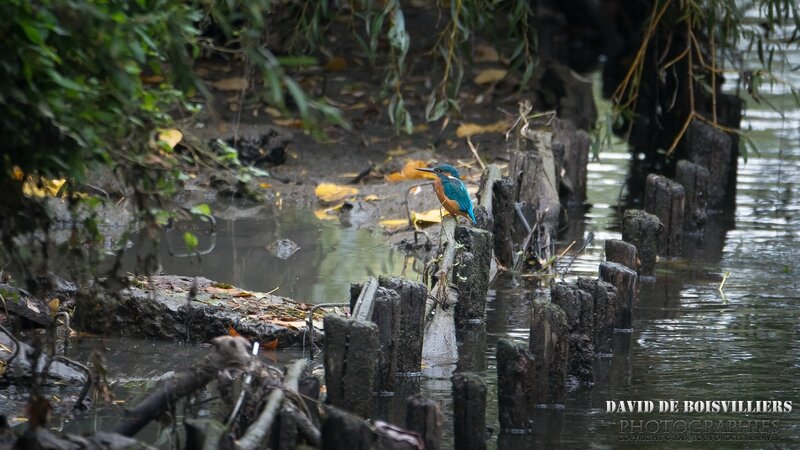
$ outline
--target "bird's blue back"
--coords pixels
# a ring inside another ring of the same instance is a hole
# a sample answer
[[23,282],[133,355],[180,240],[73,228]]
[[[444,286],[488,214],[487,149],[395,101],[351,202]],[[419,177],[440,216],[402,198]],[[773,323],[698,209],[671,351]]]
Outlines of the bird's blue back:
[[444,192],[446,197],[457,202],[461,211],[466,212],[474,223],[476,222],[473,209],[473,205],[466,187],[460,179],[444,175],[445,176],[440,175],[440,178]]

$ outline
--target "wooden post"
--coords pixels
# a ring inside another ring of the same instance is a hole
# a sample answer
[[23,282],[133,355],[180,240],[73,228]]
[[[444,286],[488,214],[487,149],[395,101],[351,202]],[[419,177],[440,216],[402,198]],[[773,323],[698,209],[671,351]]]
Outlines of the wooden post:
[[680,184],[660,175],[648,174],[645,192],[645,210],[657,216],[664,227],[659,246],[661,255],[676,256],[681,254],[683,240],[685,197],[685,191]]
[[602,357],[611,357],[613,350],[613,337],[617,306],[617,291],[615,287],[609,283],[603,282],[596,279],[584,277],[579,277],[577,281],[578,288],[591,294],[593,299],[594,323],[594,333],[593,338],[596,355]]
[[486,323],[466,323],[457,328],[458,348],[458,361],[456,370],[464,372],[481,372],[485,370],[487,366],[486,355]]
[[529,433],[533,431],[532,409],[536,402],[535,387],[535,360],[524,344],[516,343],[506,339],[500,339],[497,343],[497,374],[498,410],[501,432],[510,433]]
[[623,240],[611,239],[605,240],[605,253],[607,261],[618,263],[638,272],[640,263],[636,246]]
[[420,395],[416,395],[408,398],[407,402],[406,417],[406,426],[409,430],[416,431],[422,438],[425,444],[425,450],[440,450],[442,447],[443,417],[441,407],[438,402],[426,396]]
[[504,178],[494,184],[493,192],[494,242],[494,254],[500,264],[506,268],[511,268],[513,264],[515,252],[514,241],[514,237],[516,233],[516,218],[514,194],[514,183],[506,178]]
[[630,209],[625,211],[623,216],[622,239],[636,246],[640,262],[639,274],[643,281],[650,281],[655,280],[655,263],[659,252],[658,245],[660,240],[660,236],[663,230],[663,226],[657,217],[641,210]]
[[617,306],[614,325],[616,330],[632,330],[632,313],[635,300],[638,294],[637,274],[623,265],[606,261],[600,264],[599,275],[600,280],[607,282],[614,286],[617,292]]
[[399,294],[400,314],[397,348],[402,350],[397,353],[397,375],[419,375],[421,370],[421,359],[422,351],[425,307],[428,295],[428,291],[425,285],[407,280],[399,277],[380,276],[379,285],[385,288],[394,290]]
[[374,449],[374,444],[377,439],[376,435],[365,421],[356,416],[334,407],[325,407],[326,417],[321,428],[323,450],[370,450]]
[[482,229],[489,231],[494,229],[493,191],[495,183],[501,179],[501,172],[499,167],[495,164],[489,164],[481,174],[480,188],[477,194],[478,204],[476,206],[482,208],[486,214],[486,218],[482,220],[476,212],[476,219],[478,219],[478,226]]
[[702,233],[707,217],[707,199],[708,195],[709,171],[703,166],[685,160],[681,160],[677,162],[676,173],[676,181],[682,185],[685,191],[686,196],[686,200],[684,212],[684,229],[690,233]]
[[457,252],[455,269],[453,280],[459,293],[459,300],[455,307],[455,318],[459,327],[469,321],[483,321],[485,313],[486,298],[488,290],[490,266],[492,261],[493,241],[492,233],[478,228],[457,226],[455,232],[455,241],[462,246]]
[[483,378],[474,373],[466,372],[460,372],[452,375],[454,438],[454,448],[461,450],[486,450],[486,398],[487,388]]
[[715,210],[719,210],[723,208],[728,187],[729,173],[731,169],[732,154],[731,138],[727,133],[701,121],[693,120],[687,130],[683,140],[689,160],[706,168],[709,172],[708,193],[708,208]]
[[327,403],[347,410],[364,417],[368,417],[371,411],[373,387],[376,365],[376,354],[378,350],[378,328],[373,322],[362,322],[335,315],[325,315],[323,323],[325,332],[324,355],[325,378],[327,393]]
[[564,172],[560,180],[560,189],[566,193],[564,200],[566,204],[581,204],[586,200],[587,168],[591,144],[591,138],[587,132],[577,128],[568,121],[557,119],[553,119],[552,149],[557,161],[562,161],[555,166],[562,169],[557,172]]
[[535,373],[537,405],[563,405],[565,397],[568,347],[568,328],[565,315],[561,308],[550,302],[534,301],[533,305],[529,345],[530,352],[534,356],[536,363]]
[[563,282],[556,282],[551,289],[551,298],[553,303],[557,305],[564,311],[569,332],[569,368],[568,373],[584,383],[591,383],[593,379],[592,367],[595,354],[594,343],[594,322],[593,299],[591,294],[573,285]]
[[400,351],[398,347],[400,298],[396,291],[380,287],[376,291],[372,316],[372,321],[377,325],[378,331],[379,350],[375,356],[376,360],[375,383],[374,388],[376,393],[385,394],[391,393],[394,391],[398,352]]

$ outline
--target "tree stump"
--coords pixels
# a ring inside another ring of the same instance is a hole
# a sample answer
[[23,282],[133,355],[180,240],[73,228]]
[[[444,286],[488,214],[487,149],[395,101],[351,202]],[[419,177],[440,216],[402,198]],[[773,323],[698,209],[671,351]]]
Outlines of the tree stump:
[[529,348],[536,361],[535,368],[536,385],[535,394],[537,398],[536,405],[564,405],[567,369],[568,343],[568,328],[565,315],[562,309],[553,303],[538,301],[534,301],[533,305],[529,343]]
[[583,383],[591,383],[593,379],[592,367],[595,354],[594,341],[594,316],[592,295],[576,286],[563,282],[554,283],[551,289],[551,298],[553,303],[557,305],[564,311],[569,332],[569,349],[568,353],[569,363],[568,374],[574,376]]
[[687,130],[683,139],[687,155],[689,160],[706,168],[709,172],[708,193],[708,207],[713,210],[720,210],[724,207],[732,161],[732,151],[731,138],[727,133],[701,121],[693,120]]
[[379,286],[396,291],[399,295],[400,311],[398,338],[396,347],[403,350],[398,352],[396,367],[397,375],[419,375],[421,371],[421,365],[424,325],[424,317],[428,291],[425,285],[407,280],[399,277],[380,276],[379,281]]
[[371,412],[373,388],[376,366],[375,355],[379,349],[378,328],[373,322],[362,322],[335,315],[325,315],[323,323],[325,333],[324,350],[324,363],[327,394],[327,403],[345,409],[363,417],[368,417]]
[[406,426],[409,430],[416,431],[422,438],[425,444],[425,450],[439,450],[442,448],[443,418],[441,407],[438,402],[428,397],[419,394],[408,398],[407,402],[406,417]]
[[377,393],[386,394],[394,391],[397,362],[399,350],[397,346],[400,326],[400,298],[396,291],[387,288],[379,287],[376,292],[372,316],[372,321],[377,325],[378,333],[379,349],[376,356],[376,367],[374,388]]
[[374,449],[374,444],[377,438],[374,433],[366,422],[360,418],[356,416],[334,407],[325,407],[325,419],[321,428],[323,450],[370,450]]
[[702,233],[707,219],[707,203],[709,176],[708,170],[703,166],[685,160],[681,160],[677,162],[676,173],[676,181],[682,185],[685,191],[686,196],[686,200],[684,212],[684,230],[691,233]]
[[455,233],[455,241],[464,247],[457,251],[454,279],[455,285],[459,293],[459,300],[455,307],[455,315],[457,327],[469,321],[483,321],[489,282],[489,271],[492,259],[493,243],[493,237],[492,233],[478,228],[457,226]]
[[658,247],[663,226],[657,217],[653,215],[640,210],[630,209],[625,212],[623,217],[622,236],[623,240],[628,242],[636,246],[640,262],[639,273],[643,280],[655,280],[655,264],[659,251]]
[[594,316],[594,345],[597,356],[606,357],[612,356],[613,348],[613,336],[615,324],[618,298],[616,288],[611,284],[592,278],[580,277],[577,281],[577,285],[580,289],[589,293],[592,295]]
[[600,280],[612,284],[616,289],[617,301],[617,305],[614,324],[616,330],[632,330],[632,313],[635,300],[638,294],[637,276],[635,272],[623,265],[606,261],[600,264],[599,275]]
[[587,171],[591,142],[591,138],[587,132],[576,128],[567,121],[556,118],[553,122],[552,148],[556,161],[557,175],[563,173],[563,176],[558,176],[560,198],[564,204],[582,204],[586,199]]
[[507,178],[503,178],[494,184],[493,191],[493,210],[494,226],[493,230],[494,238],[494,251],[495,257],[502,266],[509,268],[513,266],[515,250],[514,243],[514,237],[516,233],[516,220],[514,193],[514,183]]
[[454,447],[460,450],[486,450],[486,398],[487,388],[483,378],[474,373],[466,372],[459,372],[452,376],[454,439]]
[[638,272],[640,263],[636,246],[623,240],[611,239],[605,240],[605,253],[607,261],[618,263]]
[[683,243],[684,215],[685,203],[685,192],[682,186],[678,183],[660,175],[650,174],[647,178],[645,193],[645,210],[657,216],[664,227],[659,244],[660,254],[671,256],[676,256],[680,255]]
[[506,339],[500,339],[497,343],[497,368],[498,410],[501,432],[512,433],[529,433],[533,431],[532,408],[536,403],[535,386],[535,360],[524,344],[516,343]]

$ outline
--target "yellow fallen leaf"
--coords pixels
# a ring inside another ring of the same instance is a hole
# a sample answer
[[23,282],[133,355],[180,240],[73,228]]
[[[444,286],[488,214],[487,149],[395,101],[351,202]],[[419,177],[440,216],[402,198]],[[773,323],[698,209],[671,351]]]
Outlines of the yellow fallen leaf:
[[506,77],[508,71],[504,69],[491,68],[480,71],[474,78],[474,82],[479,85],[492,83],[496,83]]
[[279,118],[283,115],[282,114],[279,110],[273,107],[266,107],[264,110],[267,114],[274,118]]
[[265,182],[261,182],[259,185],[260,188],[267,189],[272,187],[273,186],[269,183]]
[[424,132],[426,132],[430,130],[430,128],[427,124],[423,123],[419,123],[421,124],[414,125],[412,131],[414,134]]
[[379,201],[380,199],[377,195],[373,194],[371,194],[362,198],[362,201],[367,202],[375,201]]
[[233,77],[216,81],[211,85],[218,90],[225,91],[240,91],[245,89],[248,87],[248,83],[246,79],[242,77]]
[[44,197],[48,196],[55,197],[64,184],[66,180],[62,179],[58,179],[52,180],[41,177],[40,182],[29,178],[23,185],[23,194],[30,197]]
[[474,54],[473,61],[477,63],[490,62],[498,62],[500,59],[499,55],[496,49],[492,46],[482,43],[478,43],[474,48]]
[[55,317],[59,310],[60,302],[61,301],[57,298],[52,298],[48,303],[48,305],[50,312],[51,317]]
[[427,167],[428,163],[421,160],[409,160],[404,166],[401,171],[392,173],[386,176],[386,181],[394,182],[418,179],[435,179],[437,176],[431,173],[417,170],[417,168],[423,168]]
[[440,207],[435,209],[430,210],[423,212],[412,212],[412,221],[417,225],[441,223],[442,219],[442,213]]
[[174,148],[183,138],[183,134],[179,131],[175,129],[164,129],[159,131],[158,136],[158,140],[166,142],[170,148]]
[[331,209],[316,209],[318,210],[314,210],[314,214],[318,220],[336,220],[337,216],[330,214]]
[[404,226],[408,225],[408,219],[385,219],[379,221],[379,226],[386,228],[395,228]]
[[315,192],[320,201],[327,203],[331,203],[357,195],[359,191],[357,188],[350,186],[346,186],[329,183],[322,183],[316,187]]
[[462,138],[479,134],[492,133],[492,132],[505,133],[509,126],[506,120],[501,120],[491,124],[482,125],[473,123],[464,123],[459,126],[456,131],[457,137]]

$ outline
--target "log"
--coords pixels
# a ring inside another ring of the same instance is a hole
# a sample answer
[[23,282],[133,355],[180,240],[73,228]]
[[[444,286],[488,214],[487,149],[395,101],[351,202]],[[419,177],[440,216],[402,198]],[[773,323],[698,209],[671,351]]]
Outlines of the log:
[[623,240],[611,239],[605,240],[605,256],[607,261],[618,263],[638,272],[640,263],[636,246]]
[[613,352],[613,336],[615,325],[617,307],[617,290],[613,285],[596,279],[584,277],[579,277],[577,281],[577,285],[580,289],[589,293],[592,295],[594,316],[594,344],[596,355],[602,357],[610,357]]
[[442,449],[443,416],[440,404],[431,398],[419,394],[408,398],[407,402],[406,417],[406,428],[417,432],[424,442],[426,450],[438,450]]
[[400,277],[380,276],[379,285],[384,288],[391,289],[399,294],[400,314],[397,348],[403,350],[397,352],[397,363],[396,371],[398,375],[419,375],[421,371],[421,364],[425,308],[428,295],[428,291],[425,285],[407,280]]
[[375,392],[385,395],[390,394],[394,391],[398,352],[399,352],[398,342],[400,319],[400,297],[395,290],[379,287],[376,291],[372,316],[372,320],[377,326],[379,347],[376,356],[376,366],[374,386]]
[[368,417],[371,411],[373,387],[376,367],[375,355],[378,350],[378,327],[373,323],[354,320],[335,315],[327,315],[322,319],[325,332],[324,355],[325,380],[327,391],[327,404],[345,409],[363,417]]
[[569,343],[568,358],[568,374],[573,376],[583,383],[591,383],[593,379],[592,367],[595,354],[594,341],[594,316],[592,295],[576,286],[563,282],[557,282],[551,286],[551,296],[552,302],[564,311],[569,332],[568,339]]
[[494,226],[493,230],[494,238],[494,253],[498,263],[509,270],[513,265],[515,252],[514,241],[514,237],[516,233],[516,227],[514,191],[514,183],[507,178],[504,178],[494,184],[493,192],[493,208]]
[[0,283],[0,297],[2,297],[1,306],[3,312],[8,312],[31,321],[43,327],[48,327],[53,324],[53,318],[50,314],[49,306],[42,300],[32,295],[26,291],[9,285],[4,283]]
[[536,361],[535,367],[536,387],[535,392],[537,406],[563,405],[565,398],[569,340],[566,316],[561,308],[551,302],[533,301],[532,316],[529,343],[529,348]]
[[701,121],[693,120],[686,132],[683,140],[688,160],[704,167],[709,171],[708,194],[708,208],[712,210],[720,210],[724,207],[725,203],[732,162],[732,151],[731,138],[727,133]]
[[486,450],[486,399],[487,387],[482,377],[477,374],[469,372],[459,372],[452,376],[454,439],[454,447],[460,450]]
[[639,275],[643,281],[651,281],[655,280],[655,265],[659,251],[658,247],[660,240],[660,236],[663,230],[663,226],[657,217],[644,211],[631,209],[625,211],[623,216],[622,233],[622,239],[636,246],[640,262]]
[[216,351],[206,356],[200,364],[188,370],[179,373],[174,377],[164,382],[162,386],[134,408],[126,411],[121,423],[115,427],[114,432],[129,437],[137,433],[152,420],[156,419],[172,405],[182,398],[198,390],[215,378],[218,371],[227,368],[244,368],[251,357],[247,341],[239,337],[222,336],[212,340]]
[[632,330],[632,317],[635,300],[638,295],[638,285],[636,273],[623,265],[606,261],[600,264],[599,275],[600,280],[611,284],[616,288],[617,300],[617,305],[614,324],[615,330],[629,332]]
[[683,239],[685,199],[685,192],[682,185],[663,176],[650,173],[647,178],[645,193],[645,210],[658,217],[664,228],[660,238],[659,246],[660,254],[670,256],[677,256],[681,254]]
[[486,299],[488,290],[493,248],[493,237],[492,233],[478,228],[457,226],[455,232],[455,242],[462,247],[457,252],[457,262],[455,266],[454,282],[459,294],[459,300],[455,307],[456,325],[461,326],[467,322],[483,321],[485,313]]
[[690,233],[702,233],[707,219],[707,204],[709,176],[708,170],[703,166],[685,160],[681,160],[677,162],[676,171],[676,181],[682,185],[686,195],[686,199],[684,213],[684,230]]
[[531,433],[533,429],[533,414],[532,407],[536,404],[535,385],[536,381],[535,372],[535,362],[534,358],[524,344],[516,343],[507,339],[500,339],[497,343],[497,374],[498,410],[501,432],[508,433]]

